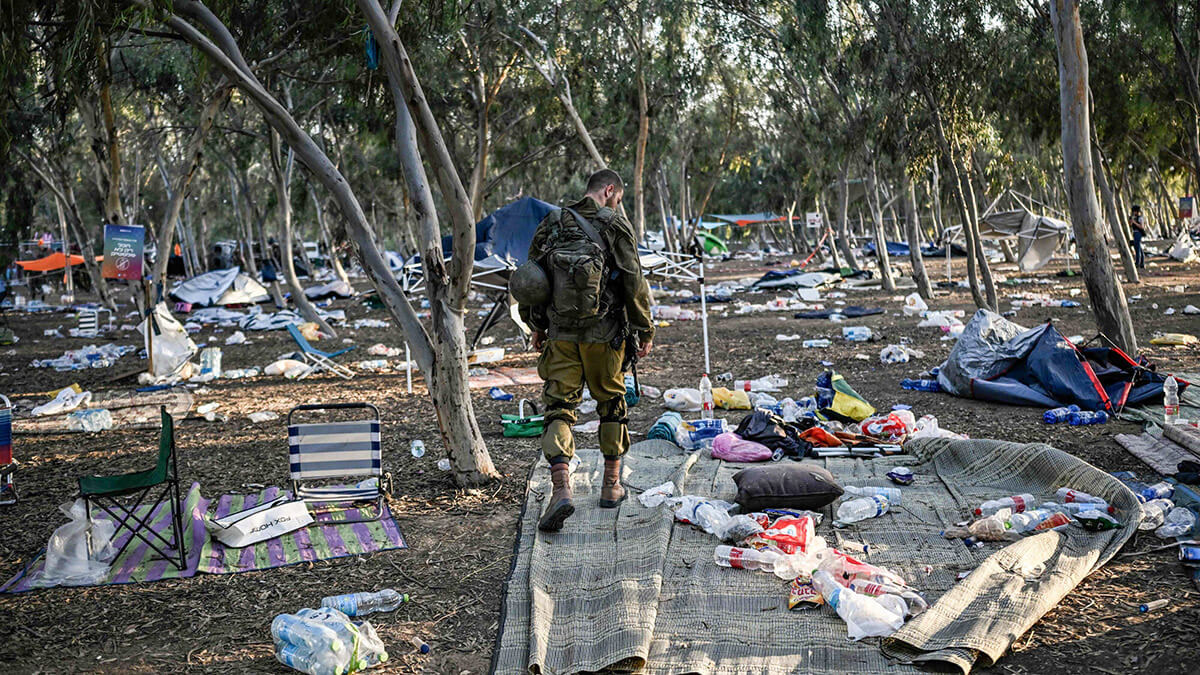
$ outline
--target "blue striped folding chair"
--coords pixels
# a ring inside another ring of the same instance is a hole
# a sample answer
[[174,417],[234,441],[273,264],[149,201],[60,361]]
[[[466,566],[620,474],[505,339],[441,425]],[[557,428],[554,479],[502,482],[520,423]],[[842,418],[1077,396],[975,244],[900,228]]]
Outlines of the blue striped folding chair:
[[13,478],[15,472],[16,464],[13,456],[12,439],[12,405],[7,397],[0,395],[4,405],[0,410],[0,505],[14,504],[17,500],[17,494]]
[[[379,411],[376,406],[365,403],[339,403],[335,404],[311,404],[294,407],[288,415],[290,474],[294,495],[310,506],[317,504],[320,511],[348,510],[353,503],[375,502],[379,511],[375,517],[337,522],[354,522],[378,520],[384,513],[384,481],[390,482],[390,475],[382,471]],[[297,412],[324,411],[331,410],[359,410],[373,412],[373,418],[344,421],[297,423],[292,420]],[[364,487],[343,484],[349,479],[363,484],[363,478],[376,478]],[[341,484],[329,485],[332,480]]]

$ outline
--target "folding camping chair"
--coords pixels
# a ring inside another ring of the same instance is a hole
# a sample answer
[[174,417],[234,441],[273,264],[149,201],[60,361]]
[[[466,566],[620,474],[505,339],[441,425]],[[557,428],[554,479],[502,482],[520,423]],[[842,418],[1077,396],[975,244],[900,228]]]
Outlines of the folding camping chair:
[[78,325],[77,334],[80,337],[85,337],[92,338],[97,337],[100,331],[100,316],[101,312],[107,312],[109,316],[109,320],[107,325],[111,326],[112,320],[112,312],[107,309],[99,308],[101,309],[82,309],[77,312]]
[[336,363],[331,359],[354,349],[354,345],[345,348],[334,352],[323,352],[312,347],[295,324],[288,324],[286,329],[298,346],[306,361],[312,365],[312,370],[299,378],[302,379],[313,372],[326,370],[335,374],[344,379],[351,379],[354,375],[353,371],[344,365]]
[[17,494],[13,478],[16,467],[12,450],[12,406],[10,401],[7,397],[0,395],[5,407],[0,408],[0,505],[8,505],[17,502]]
[[[391,476],[382,471],[380,421],[377,407],[367,403],[357,403],[309,404],[297,406],[288,412],[288,424],[290,472],[294,496],[310,504],[345,504],[340,510],[348,510],[351,503],[375,501],[378,509],[376,517],[343,522],[368,522],[380,519],[384,511],[384,482],[390,484]],[[365,410],[373,413],[373,417],[359,420],[296,424],[292,417],[298,412],[319,410]],[[339,485],[312,486],[311,481],[335,479],[360,479],[364,477],[375,477],[374,485],[366,487]]]
[[[114,537],[125,527],[133,536],[118,550],[115,559],[137,538],[162,556],[178,569],[183,570],[186,566],[186,543],[184,538],[182,497],[180,493],[173,419],[164,405],[161,409],[162,425],[157,463],[153,468],[142,471],[112,476],[87,476],[79,478],[79,494],[84,499],[90,521],[92,505],[96,506],[113,518],[117,525]],[[173,543],[154,530],[149,517],[164,501],[170,510]],[[145,515],[139,516],[137,510],[155,488],[162,488]],[[121,503],[131,498],[132,505]],[[166,552],[173,549],[173,554]]]

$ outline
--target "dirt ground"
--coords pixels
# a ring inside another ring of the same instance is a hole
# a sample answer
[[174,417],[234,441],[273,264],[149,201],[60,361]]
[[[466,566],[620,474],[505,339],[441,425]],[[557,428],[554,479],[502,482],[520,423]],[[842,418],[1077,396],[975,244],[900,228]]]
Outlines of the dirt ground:
[[[395,476],[394,512],[410,549],[249,573],[120,586],[51,589],[0,597],[0,667],[5,672],[285,672],[272,656],[268,623],[279,613],[316,605],[323,595],[393,587],[415,598],[395,612],[370,618],[393,657],[379,672],[486,673],[498,626],[500,602],[511,559],[515,527],[530,465],[539,459],[536,439],[503,439],[496,420],[515,405],[496,402],[477,391],[474,406],[502,480],[473,494],[459,490],[435,464],[442,455],[433,411],[421,382],[407,395],[403,373],[363,374],[348,382],[325,377],[296,382],[274,377],[212,382],[196,403],[219,402],[227,421],[185,420],[178,425],[181,479],[199,482],[205,496],[257,490],[254,484],[285,485],[287,475],[284,419],[254,425],[245,415],[259,409],[282,413],[304,402],[371,401],[380,407],[384,423],[384,464]],[[917,321],[900,315],[901,294],[848,290],[845,303],[884,307],[886,314],[840,323],[792,318],[792,311],[734,315],[731,305],[711,307],[712,372],[754,377],[777,373],[789,378],[788,396],[808,395],[826,360],[879,410],[907,402],[917,415],[935,414],[943,427],[975,437],[1047,442],[1108,471],[1152,472],[1110,438],[1137,428],[1125,422],[1080,428],[1040,424],[1041,411],[900,389],[899,381],[941,363],[951,348],[937,329],[917,329]],[[1117,558],[1081,583],[1064,601],[1015,642],[1012,651],[986,673],[1195,673],[1200,651],[1200,597],[1170,551]],[[13,576],[36,554],[63,519],[56,507],[71,498],[79,475],[136,470],[152,462],[157,430],[114,430],[98,433],[16,437],[21,502],[0,509],[0,581]],[[22,341],[14,347],[0,347],[0,391],[13,398],[78,382],[89,390],[130,389],[132,380],[110,381],[139,365],[134,354],[109,369],[65,373],[29,368],[29,363],[89,343],[137,344],[134,333],[117,333],[100,340],[43,338],[43,329],[75,323],[64,315],[8,314],[8,321]],[[1153,347],[1148,340],[1155,331],[1200,332],[1200,319],[1179,312],[1187,304],[1200,305],[1200,268],[1156,260],[1139,286],[1126,285],[1136,328],[1143,352],[1164,371],[1200,371],[1200,347]],[[653,353],[642,363],[642,383],[660,387],[695,386],[703,367],[699,321],[680,321],[660,329]],[[224,367],[263,366],[290,349],[286,332],[250,334],[251,344],[224,348]],[[1094,335],[1094,321],[1085,308],[1022,308],[1012,319],[1027,327],[1051,319],[1065,335]],[[1081,278],[1055,278],[1056,267],[1026,275],[1001,265],[997,274],[1055,280],[1056,285],[1022,283],[998,287],[1004,298],[1019,292],[1042,292],[1065,299]],[[756,277],[791,261],[785,257],[760,262],[728,261],[710,268],[710,281]],[[510,324],[492,333],[509,352],[504,365],[532,366],[535,354],[523,351]],[[903,339],[927,355],[908,364],[881,365],[879,350]],[[342,330],[363,350],[376,342],[402,346],[399,330],[391,329]],[[630,415],[635,441],[662,411],[658,401],[646,399]],[[941,289],[930,308],[972,310],[969,292]],[[841,341],[842,325],[867,325],[882,338],[868,344]],[[780,333],[834,339],[829,349],[807,350],[774,337]],[[342,300],[349,318],[388,318],[353,301]],[[1165,609],[1141,616],[1137,604],[1161,598],[1172,600]],[[231,330],[204,329],[195,339],[220,344]],[[1131,542],[1125,553],[1141,551],[1160,542],[1144,534]],[[432,645],[431,653],[422,657],[408,646],[415,635]],[[430,451],[421,460],[411,457],[409,444],[423,438]],[[760,304],[782,293],[738,294],[737,299]],[[518,397],[537,397],[537,386],[508,387]],[[581,448],[595,445],[595,435],[579,438]],[[944,261],[930,267],[944,280]]]

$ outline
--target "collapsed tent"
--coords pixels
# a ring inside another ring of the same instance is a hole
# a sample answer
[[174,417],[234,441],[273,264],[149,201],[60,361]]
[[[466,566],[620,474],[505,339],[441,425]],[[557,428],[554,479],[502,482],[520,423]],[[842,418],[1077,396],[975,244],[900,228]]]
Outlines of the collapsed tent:
[[773,270],[766,273],[751,286],[756,289],[781,288],[815,288],[827,286],[842,281],[841,275],[822,272],[803,272],[797,269],[789,270]]
[[[17,265],[27,272],[47,272],[62,269],[66,263],[66,258],[62,252],[56,252],[42,258],[31,260],[15,261]],[[71,266],[79,265],[84,263],[84,259],[82,255],[71,254],[69,262]],[[103,256],[99,256],[95,258],[99,262],[103,260]]]
[[[967,324],[947,359],[940,367],[938,382],[946,392],[963,397],[998,402],[1049,408],[1075,404],[1086,410],[1114,410],[1160,398],[1165,377],[1150,370],[1115,347],[1079,348],[1048,323],[1029,330],[987,310],[980,309]],[[1181,393],[1188,384],[1180,382]]]
[[728,246],[724,241],[709,232],[698,230],[695,235],[697,240],[701,245],[706,253],[710,255],[722,255],[728,253]]
[[267,290],[256,280],[241,272],[239,266],[227,269],[207,272],[180,283],[169,293],[174,299],[197,306],[248,304],[256,304],[270,299]]
[[[886,244],[887,253],[891,256],[906,256],[910,254],[910,246],[906,243],[888,241]],[[869,241],[864,247],[865,252],[869,255],[876,255],[876,245],[874,241]]]
[[[494,211],[476,224],[476,241],[474,259],[478,261],[493,255],[518,265],[526,260],[529,248],[538,225],[545,216],[559,207],[532,197],[523,197]],[[443,254],[450,257],[452,250],[452,236],[445,236],[442,241]]]
[[996,239],[1017,238],[1018,267],[1023,271],[1035,271],[1046,265],[1057,250],[1068,239],[1070,228],[1067,222],[1044,216],[1038,216],[1023,208],[1016,210],[992,213],[982,218],[979,224],[981,236]]

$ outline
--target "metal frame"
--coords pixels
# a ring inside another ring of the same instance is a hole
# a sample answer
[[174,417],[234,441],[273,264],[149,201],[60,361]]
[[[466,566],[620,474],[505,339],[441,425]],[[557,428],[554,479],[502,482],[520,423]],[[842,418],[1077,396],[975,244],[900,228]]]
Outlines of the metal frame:
[[[114,539],[123,527],[129,530],[132,535],[114,555],[113,560],[117,560],[135,539],[139,539],[182,572],[186,567],[186,543],[182,525],[183,504],[179,488],[177,452],[173,418],[163,406],[164,422],[170,424],[170,447],[169,461],[171,465],[168,477],[161,483],[123,493],[114,493],[110,495],[83,495],[88,521],[92,521],[92,507],[93,503],[117,522],[113,535]],[[153,511],[169,497],[174,544],[155,532],[148,521]],[[161,485],[163,489],[147,512],[145,518],[139,518],[135,513],[149,493]],[[117,498],[138,495],[132,506],[126,507]],[[175,549],[178,560],[163,549]],[[93,552],[90,532],[88,542],[89,553]],[[161,548],[145,534],[150,535],[161,544]],[[119,515],[114,509],[122,511]]]
[[[378,514],[372,518],[362,518],[355,520],[339,520],[332,524],[343,524],[363,522],[375,522],[383,517],[385,506],[385,492],[391,492],[391,474],[384,471],[382,452],[382,421],[377,406],[364,402],[352,402],[348,403],[305,404],[294,407],[288,412],[287,421],[289,432],[293,425],[292,416],[297,412],[325,410],[368,409],[374,413],[374,418],[359,421],[375,421],[380,427],[380,467],[377,476],[376,493],[374,497]],[[306,479],[291,479],[293,498],[303,500],[307,506],[314,503],[327,504],[338,502],[354,503],[356,501],[371,501],[369,500],[354,500],[343,497],[320,499],[301,496],[301,482]],[[348,508],[320,511],[326,513],[348,510]],[[288,455],[290,464],[291,447],[289,443]],[[388,486],[385,491],[385,482]]]

